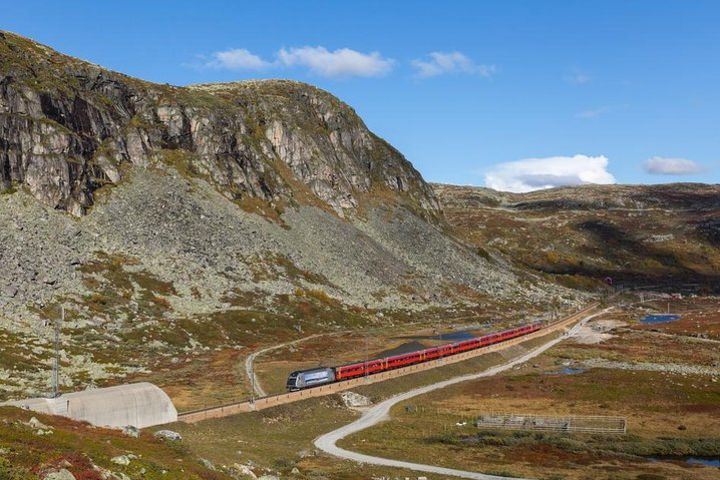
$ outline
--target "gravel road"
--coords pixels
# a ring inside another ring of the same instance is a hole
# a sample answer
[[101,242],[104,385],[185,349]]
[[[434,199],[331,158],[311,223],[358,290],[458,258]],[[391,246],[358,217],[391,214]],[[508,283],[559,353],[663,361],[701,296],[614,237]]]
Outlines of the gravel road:
[[[254,370],[254,362],[257,357],[262,354],[288,346],[297,344],[320,336],[326,335],[328,334],[315,334],[288,342],[271,346],[257,351],[251,354],[246,357],[245,364],[245,369],[247,377],[250,380],[256,396],[262,397],[267,396],[267,394],[262,387]],[[343,332],[334,332],[331,334],[337,334]]]

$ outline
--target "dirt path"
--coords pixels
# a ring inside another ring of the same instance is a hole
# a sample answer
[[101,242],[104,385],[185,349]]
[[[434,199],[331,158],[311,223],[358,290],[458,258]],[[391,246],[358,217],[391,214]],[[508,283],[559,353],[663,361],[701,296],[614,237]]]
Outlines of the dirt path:
[[254,363],[257,357],[268,352],[303,342],[320,336],[329,335],[336,335],[343,332],[333,332],[330,334],[315,334],[292,341],[271,346],[257,351],[251,354],[246,357],[245,364],[245,370],[247,377],[251,382],[252,387],[256,396],[261,397],[267,396],[258,379],[254,369]]
[[367,411],[358,419],[351,423],[317,438],[314,443],[317,448],[337,457],[362,463],[406,469],[441,475],[480,480],[508,480],[508,477],[502,477],[474,472],[396,460],[354,452],[340,448],[335,444],[341,439],[389,419],[389,412],[394,405],[414,397],[452,385],[470,380],[493,376],[525,362],[541,354],[564,339],[575,335],[590,319],[606,313],[609,309],[599,312],[585,317],[565,334],[542,345],[504,364],[489,369],[479,373],[464,375],[422,387],[417,388],[390,398],[378,404]]

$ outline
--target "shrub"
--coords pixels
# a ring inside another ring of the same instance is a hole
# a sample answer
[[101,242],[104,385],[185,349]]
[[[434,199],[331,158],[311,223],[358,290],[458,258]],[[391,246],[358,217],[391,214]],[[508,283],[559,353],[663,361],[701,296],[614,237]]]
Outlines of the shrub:
[[10,462],[10,461],[4,458],[0,458],[0,480],[28,480],[36,477],[27,470],[21,467],[14,467]]

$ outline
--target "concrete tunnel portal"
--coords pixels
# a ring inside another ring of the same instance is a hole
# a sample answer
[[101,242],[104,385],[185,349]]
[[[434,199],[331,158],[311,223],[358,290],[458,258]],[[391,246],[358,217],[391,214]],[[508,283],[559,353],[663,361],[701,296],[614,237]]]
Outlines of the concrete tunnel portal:
[[168,395],[161,389],[152,383],[142,382],[103,388],[93,389],[65,394],[55,398],[34,398],[7,402],[3,404],[50,415],[58,415],[80,421],[85,421],[97,426],[120,428],[127,426],[141,428],[170,423],[177,421],[177,410]]

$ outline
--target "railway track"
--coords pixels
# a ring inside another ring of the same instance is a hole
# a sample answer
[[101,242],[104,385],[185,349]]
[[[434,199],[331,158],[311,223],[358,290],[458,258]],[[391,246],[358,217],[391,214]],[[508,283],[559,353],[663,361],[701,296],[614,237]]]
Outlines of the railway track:
[[459,362],[485,354],[498,351],[562,329],[576,322],[596,309],[599,305],[594,303],[569,316],[550,323],[538,331],[502,342],[457,354],[368,376],[341,381],[303,390],[261,397],[253,400],[246,400],[182,413],[178,415],[178,420],[188,423],[193,423],[209,419],[220,418],[241,413],[256,411],[310,398],[323,396],[354,388],[360,385],[365,385],[379,382]]

